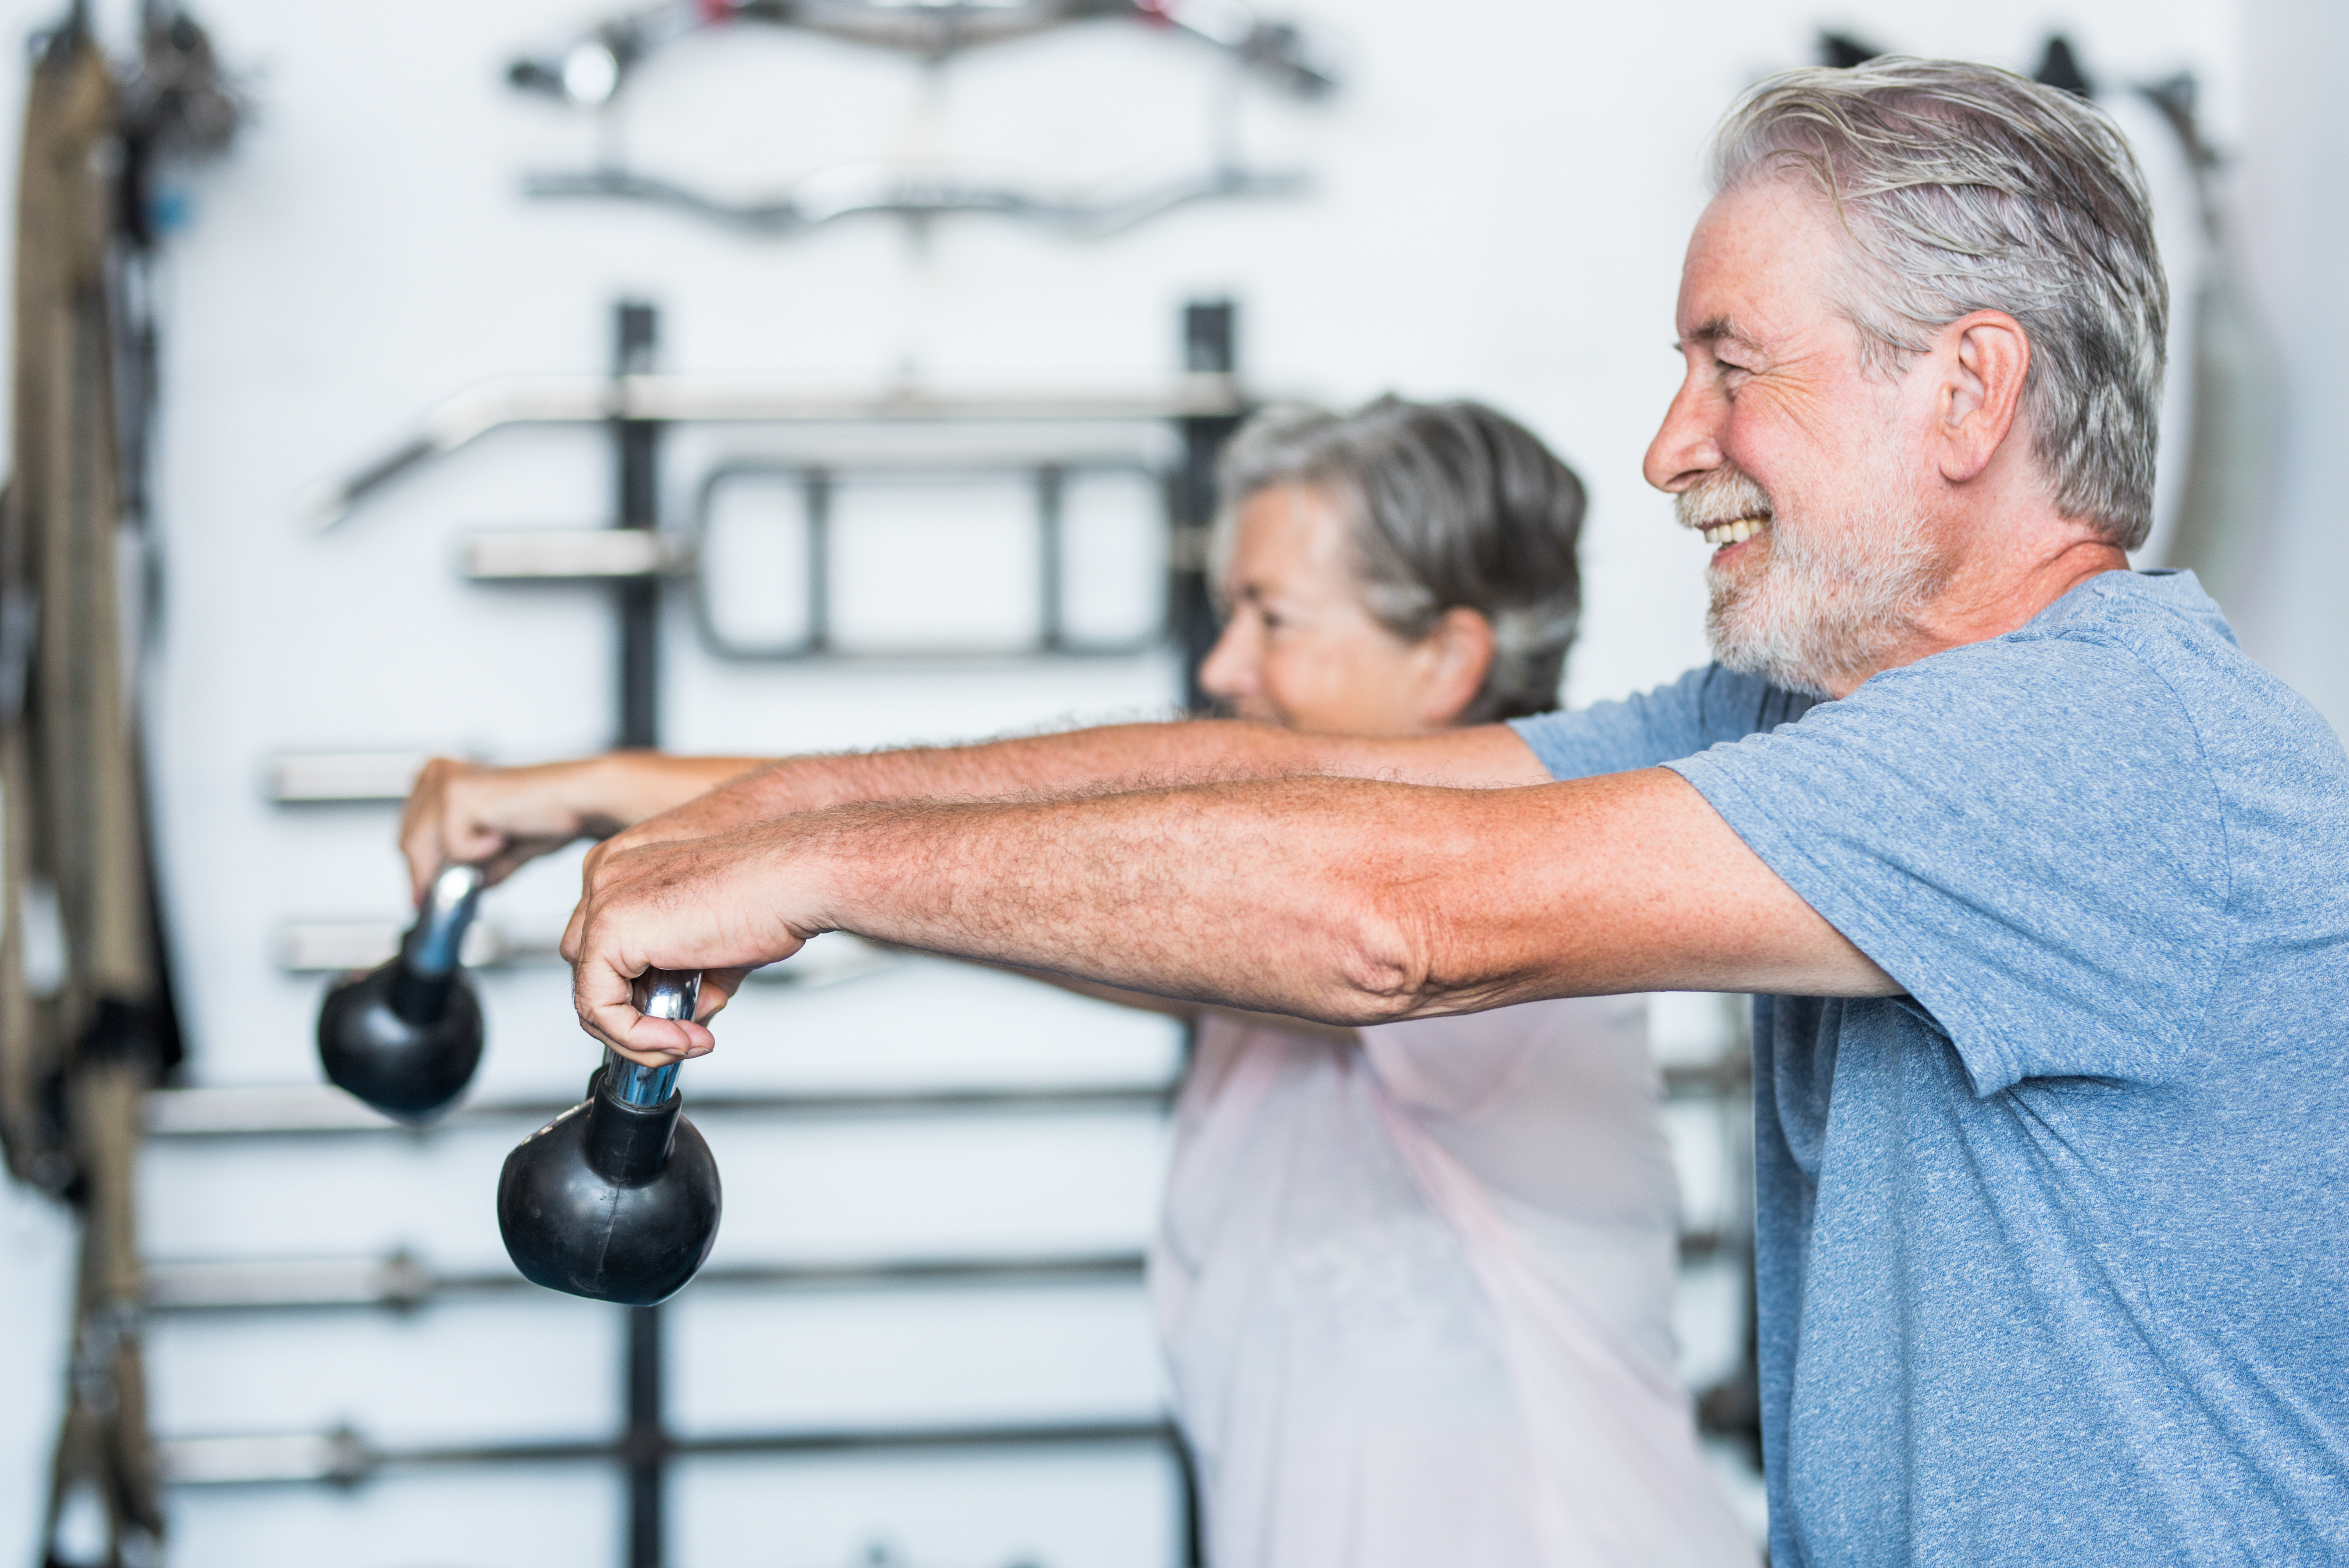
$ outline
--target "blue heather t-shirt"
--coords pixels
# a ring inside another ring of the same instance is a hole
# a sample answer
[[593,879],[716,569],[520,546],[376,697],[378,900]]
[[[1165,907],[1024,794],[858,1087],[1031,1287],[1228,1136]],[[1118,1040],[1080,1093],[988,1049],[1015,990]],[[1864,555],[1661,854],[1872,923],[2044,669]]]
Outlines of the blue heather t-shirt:
[[2245,656],[2192,575],[2113,573],[2087,580],[2017,632],[1876,676],[1846,699],[1815,705],[1714,667],[1632,701],[1519,722],[1518,731],[1557,778],[1667,764],[1693,784],[1771,869],[1905,988],[1894,1000],[1756,999],[1757,1312],[1774,1564],[2277,1563],[2349,1562],[2349,760],[2317,714]]

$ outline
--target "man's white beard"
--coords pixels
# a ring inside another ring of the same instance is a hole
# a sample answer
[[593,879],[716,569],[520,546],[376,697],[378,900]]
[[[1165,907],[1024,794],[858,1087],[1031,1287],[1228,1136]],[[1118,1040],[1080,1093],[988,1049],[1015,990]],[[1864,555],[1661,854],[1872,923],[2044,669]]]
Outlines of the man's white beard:
[[1682,522],[1692,528],[1739,518],[1769,517],[1772,524],[1745,548],[1747,559],[1725,569],[1708,567],[1708,638],[1715,659],[1730,670],[1762,676],[1777,686],[1822,696],[1853,686],[1887,663],[1916,631],[1915,614],[1941,587],[1942,565],[1929,540],[1925,518],[1902,496],[1898,477],[1879,457],[1861,475],[1857,495],[1828,515],[1794,495],[1782,509],[1747,476],[1727,468],[1675,499]]

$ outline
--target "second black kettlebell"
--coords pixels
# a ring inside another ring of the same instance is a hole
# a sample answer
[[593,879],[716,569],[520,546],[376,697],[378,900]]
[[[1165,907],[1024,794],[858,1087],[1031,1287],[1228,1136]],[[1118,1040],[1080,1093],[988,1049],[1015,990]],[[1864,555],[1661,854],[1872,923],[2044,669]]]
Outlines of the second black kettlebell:
[[454,1101],[470,1083],[481,1056],[484,1034],[479,1002],[460,965],[460,951],[485,880],[480,867],[450,864],[437,875],[415,926],[406,934],[397,957],[375,969],[345,976],[327,990],[317,1024],[321,1062],[329,1079],[383,1113],[413,1125],[429,1121]]

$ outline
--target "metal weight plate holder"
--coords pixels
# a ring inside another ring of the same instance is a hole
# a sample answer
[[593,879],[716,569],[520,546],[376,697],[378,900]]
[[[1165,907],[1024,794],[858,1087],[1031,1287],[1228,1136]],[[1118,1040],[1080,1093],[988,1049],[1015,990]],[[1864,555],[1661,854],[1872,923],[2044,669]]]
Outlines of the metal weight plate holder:
[[[511,86],[590,113],[611,106],[650,57],[688,35],[756,22],[909,56],[934,65],[968,50],[1078,24],[1123,20],[1225,56],[1242,77],[1295,100],[1319,101],[1336,90],[1337,77],[1319,45],[1297,26],[1229,0],[927,0],[911,6],[887,0],[656,0],[608,17],[548,49],[512,60],[507,74]],[[1062,192],[952,170],[854,164],[819,170],[761,200],[729,200],[681,180],[634,170],[609,154],[592,168],[528,173],[522,188],[532,198],[620,200],[658,206],[743,233],[790,239],[846,218],[880,214],[920,223],[950,215],[987,214],[1087,239],[1114,234],[1194,201],[1299,195],[1310,185],[1302,170],[1253,168],[1239,153],[1236,96],[1226,91],[1212,98],[1209,141],[1217,150],[1204,167],[1170,180],[1153,172],[1106,190]]]
[[[1038,621],[1025,644],[969,650],[997,655],[1123,656],[1146,652],[1166,641],[1166,608],[1136,634],[1104,640],[1071,633],[1066,504],[1070,489],[1088,479],[1130,478],[1164,495],[1169,476],[1135,459],[1086,458],[1038,463],[989,464],[962,459],[936,465],[858,463],[836,465],[772,459],[730,461],[712,468],[700,487],[684,555],[690,578],[695,622],[703,647],[718,657],[738,661],[795,660],[844,656],[888,656],[887,649],[843,648],[834,628],[835,499],[840,490],[869,478],[888,481],[1019,483],[1032,499]],[[801,513],[802,580],[801,635],[789,641],[751,644],[726,629],[712,602],[708,543],[720,496],[735,485],[781,480],[797,492]],[[1174,525],[1168,521],[1157,541],[1164,561],[1174,565]],[[958,650],[926,646],[907,653],[919,657],[954,657]]]

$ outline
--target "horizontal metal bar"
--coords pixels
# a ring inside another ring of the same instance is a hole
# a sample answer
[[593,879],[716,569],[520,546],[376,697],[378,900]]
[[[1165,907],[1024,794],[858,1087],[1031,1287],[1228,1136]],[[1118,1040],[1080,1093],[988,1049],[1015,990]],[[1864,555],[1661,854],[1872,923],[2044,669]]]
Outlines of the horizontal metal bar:
[[[405,927],[401,922],[388,920],[348,922],[292,922],[279,928],[277,944],[278,967],[291,975],[336,974],[375,967],[389,960],[398,951]],[[532,944],[485,921],[474,920],[463,935],[460,960],[468,968],[494,968],[537,959],[552,962],[559,957],[553,942]]]
[[1743,1098],[1752,1090],[1751,1067],[1743,1061],[1724,1061],[1716,1063],[1666,1066],[1661,1070],[1666,1099],[1676,1099]]
[[1175,209],[1209,200],[1296,196],[1311,189],[1310,177],[1300,170],[1247,169],[1226,163],[1145,184],[1128,181],[1123,191],[1084,195],[1002,185],[985,179],[864,162],[823,170],[767,198],[738,201],[675,180],[609,165],[580,170],[533,171],[524,175],[523,191],[529,198],[616,198],[666,207],[744,232],[773,237],[799,236],[846,217],[883,214],[918,221],[980,214],[1019,220],[1070,235],[1098,239],[1119,233]]
[[421,750],[285,754],[272,759],[267,771],[269,799],[280,804],[342,803],[404,800],[429,755]]
[[[417,1309],[449,1295],[502,1293],[537,1288],[512,1270],[440,1273],[404,1251],[378,1258],[212,1262],[148,1262],[144,1266],[147,1307],[153,1312],[294,1311],[335,1308]],[[736,1286],[800,1291],[911,1288],[935,1286],[1068,1284],[1139,1279],[1145,1266],[1145,1254],[1133,1251],[1051,1255],[832,1261],[816,1263],[713,1265],[698,1274],[691,1289]]]
[[145,1262],[142,1266],[147,1309],[158,1313],[237,1310],[292,1310],[368,1305],[407,1309],[422,1305],[458,1285],[454,1276],[437,1275],[411,1254],[398,1252],[387,1258],[213,1262]]
[[1163,631],[1143,639],[1114,643],[1083,643],[959,645],[949,644],[917,647],[812,646],[805,644],[728,649],[703,643],[716,657],[750,664],[861,666],[870,668],[917,670],[926,667],[950,666],[960,673],[1032,668],[1040,659],[1061,665],[1130,660],[1156,653],[1169,645]]
[[324,530],[341,521],[360,500],[395,479],[502,427],[518,424],[595,423],[612,419],[745,424],[1064,423],[1151,422],[1189,418],[1237,417],[1249,404],[1234,377],[1224,375],[1187,375],[1157,390],[994,395],[903,389],[876,396],[816,392],[771,383],[678,376],[641,375],[616,378],[596,377],[511,377],[490,381],[458,393],[426,413],[417,436],[347,478],[314,486],[299,503],[313,526]]
[[1164,1418],[884,1429],[853,1429],[672,1439],[667,1449],[673,1457],[1013,1447],[1078,1446],[1175,1441],[1177,1433],[1172,1421]]
[[[386,1118],[342,1091],[323,1084],[279,1087],[162,1089],[146,1096],[146,1133],[154,1138],[236,1138],[368,1133],[429,1137],[438,1129],[547,1120],[569,1106],[553,1099],[485,1100],[460,1106],[440,1121],[420,1130]],[[922,1088],[820,1093],[699,1093],[690,1098],[695,1115],[736,1113],[805,1117],[1163,1111],[1171,1104],[1176,1084],[1040,1088]],[[1666,1072],[1666,1093],[1675,1099],[1723,1097],[1745,1092],[1749,1085],[1742,1071],[1723,1068],[1675,1068]]]
[[[326,1084],[280,1087],[166,1089],[150,1092],[145,1101],[146,1131],[152,1138],[233,1138],[394,1133],[426,1138],[443,1129],[546,1121],[574,1102],[547,1099],[488,1100],[463,1105],[430,1127],[414,1128],[382,1116],[350,1096]],[[1094,1087],[885,1090],[823,1093],[697,1093],[688,1096],[692,1115],[759,1114],[792,1117],[843,1117],[881,1115],[1043,1114],[1047,1113],[1164,1111],[1173,1099],[1173,1085],[1108,1085]]]
[[818,1290],[966,1285],[1076,1283],[1140,1279],[1146,1267],[1145,1253],[1123,1252],[1025,1257],[923,1259],[806,1264],[740,1265],[706,1268],[694,1284]]
[[[622,1462],[645,1457],[620,1440],[557,1440],[378,1448],[347,1428],[326,1432],[168,1439],[155,1445],[165,1484],[177,1487],[285,1484],[357,1485],[388,1470],[520,1463]],[[907,1451],[948,1449],[1050,1448],[1175,1442],[1174,1423],[1162,1418],[860,1429],[854,1428],[668,1438],[658,1445],[661,1458]]]
[[693,551],[688,540],[640,528],[603,528],[582,530],[512,530],[472,534],[464,542],[463,573],[473,581],[585,581],[642,579],[680,573],[691,569]]
[[[450,1295],[499,1294],[534,1288],[516,1272],[437,1273],[409,1253],[396,1253],[385,1258],[211,1262],[150,1262],[144,1265],[147,1308],[153,1313],[277,1312],[359,1308],[413,1311]],[[1080,1254],[718,1265],[703,1269],[690,1288],[751,1287],[796,1291],[1072,1284],[1140,1279],[1146,1267],[1146,1253],[1129,1251]],[[1687,1232],[1678,1238],[1682,1263],[1708,1262],[1730,1248],[1730,1239],[1715,1232]]]

